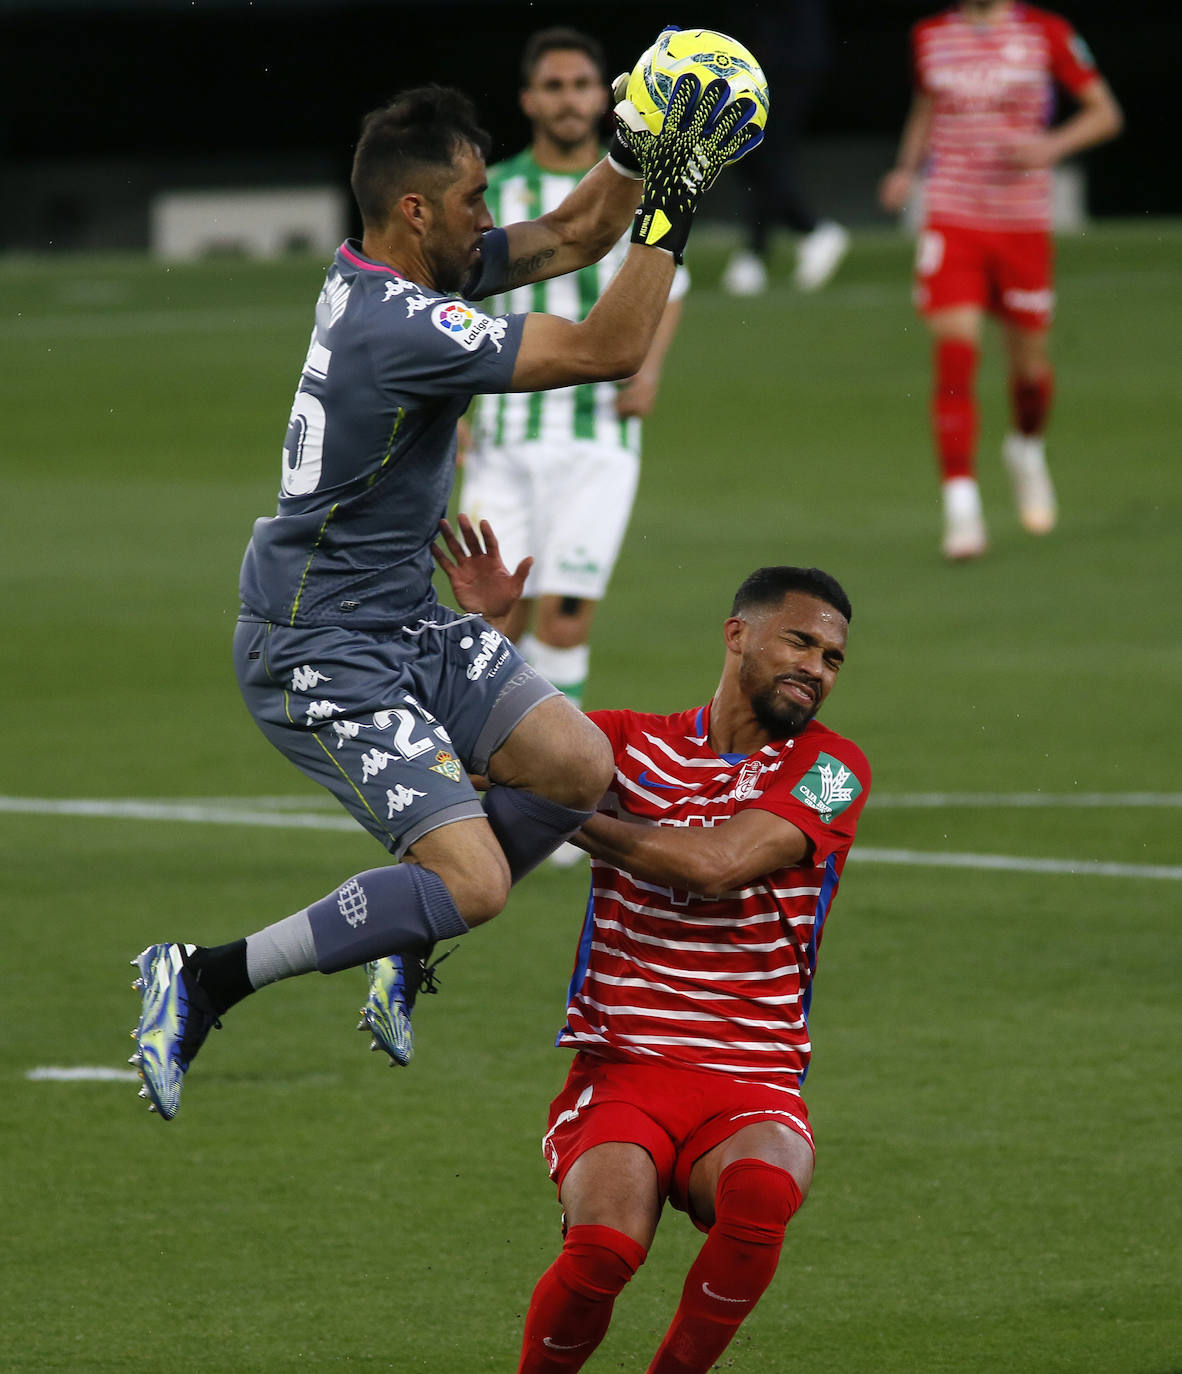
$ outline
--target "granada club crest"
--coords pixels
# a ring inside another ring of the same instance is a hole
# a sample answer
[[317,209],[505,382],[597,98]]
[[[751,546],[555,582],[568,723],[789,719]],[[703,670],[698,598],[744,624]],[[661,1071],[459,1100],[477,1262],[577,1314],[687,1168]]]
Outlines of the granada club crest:
[[763,764],[758,760],[747,760],[740,772],[735,788],[735,799],[741,801],[746,800],[756,794],[756,784],[763,770]]

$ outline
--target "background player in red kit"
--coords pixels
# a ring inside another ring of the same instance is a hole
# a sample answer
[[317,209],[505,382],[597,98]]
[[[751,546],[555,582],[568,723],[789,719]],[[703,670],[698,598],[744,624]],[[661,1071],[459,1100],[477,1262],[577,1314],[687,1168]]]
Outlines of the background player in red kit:
[[[943,553],[953,560],[984,554],[987,540],[975,470],[978,418],[975,384],[983,317],[989,311],[1003,322],[1013,426],[1002,448],[1023,525],[1032,533],[1046,533],[1056,524],[1056,499],[1045,461],[1044,438],[1054,379],[1046,345],[1053,311],[1051,220],[1052,166],[1067,156],[1117,135],[1122,125],[1121,111],[1082,40],[1064,18],[1012,0],[962,0],[953,8],[916,24],[911,37],[915,97],[902,134],[897,164],[880,185],[880,202],[891,212],[902,210],[925,161],[924,220],[916,266],[917,303],[934,339],[933,431],[943,485]],[[1070,93],[1079,108],[1061,124],[1049,128],[1056,84]]]
[[[843,665],[851,604],[836,580],[815,568],[765,567],[742,583],[723,629],[725,656],[720,684],[709,703],[665,717],[622,710],[589,713],[612,744],[616,767],[609,792],[575,841],[592,855],[592,891],[568,997],[567,1020],[556,1041],[577,1051],[565,1086],[552,1104],[543,1149],[564,1210],[564,1245],[533,1291],[518,1374],[547,1374],[580,1369],[606,1334],[615,1297],[645,1259],[666,1199],[708,1235],[687,1278],[678,1310],[649,1368],[650,1374],[698,1374],[714,1364],[775,1274],[786,1224],[806,1195],[813,1173],[813,1141],[800,1089],[811,1054],[808,1019],[818,947],[870,783],[869,765],[859,747],[814,720]],[[444,527],[451,558],[436,551],[463,607],[498,616],[495,539],[483,554],[467,520],[461,519],[466,548]]]

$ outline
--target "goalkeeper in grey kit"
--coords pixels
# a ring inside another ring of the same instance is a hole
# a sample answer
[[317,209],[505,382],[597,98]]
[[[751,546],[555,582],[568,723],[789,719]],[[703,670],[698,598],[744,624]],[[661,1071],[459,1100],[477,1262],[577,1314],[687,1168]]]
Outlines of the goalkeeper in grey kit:
[[[328,789],[397,861],[349,877],[299,911],[227,944],[153,943],[135,960],[142,1003],[134,1056],[150,1106],[167,1120],[177,1113],[183,1077],[208,1034],[230,1007],[264,985],[299,974],[365,966],[371,983],[362,1021],[395,1062],[408,1062],[414,1044],[408,1015],[434,946],[498,915],[514,883],[567,839],[590,815],[612,776],[612,752],[604,736],[479,616],[454,613],[435,600],[431,548],[454,478],[457,423],[475,393],[532,391],[633,375],[647,354],[702,193],[725,165],[760,142],[747,101],[734,100],[725,82],[678,81],[660,134],[650,134],[622,101],[611,151],[551,214],[495,229],[484,202],[486,138],[465,95],[437,85],[410,90],[365,118],[351,176],[365,232],[339,248],[316,305],[316,323],[290,416],[277,514],[257,521],[243,562],[234,661],[244,699],[261,732],[302,771]],[[488,316],[466,302],[578,269],[606,254],[634,216],[631,248],[609,288],[582,322],[537,313]],[[488,777],[483,797],[471,786],[469,773]],[[529,560],[510,575],[519,595]]]

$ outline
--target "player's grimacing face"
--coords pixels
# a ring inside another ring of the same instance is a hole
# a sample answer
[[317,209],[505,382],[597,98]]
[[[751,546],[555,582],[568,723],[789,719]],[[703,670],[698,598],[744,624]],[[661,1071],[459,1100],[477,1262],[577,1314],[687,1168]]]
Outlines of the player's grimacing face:
[[433,285],[442,292],[455,292],[461,290],[478,257],[482,235],[494,225],[484,197],[488,186],[484,160],[476,148],[464,147],[457,155],[453,164],[454,174],[433,203],[435,212],[430,231],[424,240],[423,251],[432,273]]
[[599,124],[607,108],[608,91],[596,65],[589,55],[579,49],[553,49],[543,54],[535,66],[528,85],[522,90],[520,99],[523,111],[534,126],[535,135],[541,135],[565,150],[598,138]]
[[846,617],[826,602],[803,592],[788,592],[777,608],[753,611],[743,618],[743,629],[739,639],[738,682],[761,726],[774,736],[794,736],[812,719],[830,692],[844,660],[848,631]]

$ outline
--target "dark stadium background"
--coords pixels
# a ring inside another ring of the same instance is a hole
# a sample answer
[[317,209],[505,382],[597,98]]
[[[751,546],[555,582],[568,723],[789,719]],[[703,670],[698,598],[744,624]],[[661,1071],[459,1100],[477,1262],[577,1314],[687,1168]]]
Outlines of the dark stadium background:
[[[613,66],[626,67],[664,23],[711,24],[743,35],[744,6],[604,1],[596,5],[449,0],[363,4],[334,0],[135,0],[119,5],[74,0],[0,0],[0,251],[145,247],[148,205],[154,191],[168,187],[344,182],[358,117],[405,85],[431,79],[461,86],[477,98],[500,155],[523,143],[526,129],[515,107],[517,57],[525,34],[549,23],[572,23],[602,37]],[[826,208],[857,224],[875,221],[873,186],[891,152],[907,104],[906,35],[910,23],[936,7],[922,0],[837,0],[829,7],[833,39],[829,77],[810,126],[810,178]],[[1174,5],[1117,6],[1106,0],[1075,0],[1062,5],[1092,47],[1129,117],[1125,137],[1087,157],[1089,209],[1097,217],[1182,213],[1182,184],[1168,138],[1176,102],[1168,65],[1175,64],[1182,27]],[[725,194],[710,207],[716,217],[729,211]]]

